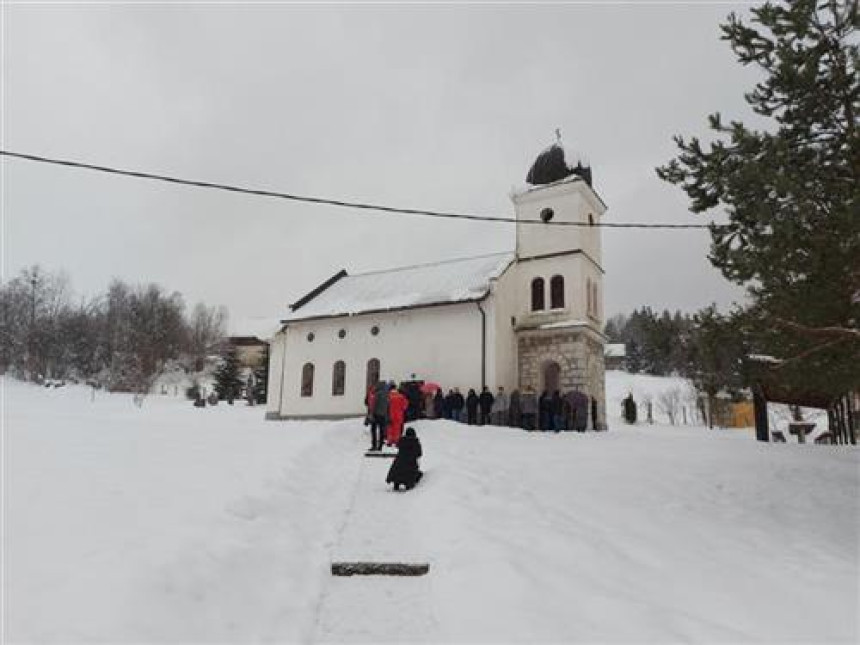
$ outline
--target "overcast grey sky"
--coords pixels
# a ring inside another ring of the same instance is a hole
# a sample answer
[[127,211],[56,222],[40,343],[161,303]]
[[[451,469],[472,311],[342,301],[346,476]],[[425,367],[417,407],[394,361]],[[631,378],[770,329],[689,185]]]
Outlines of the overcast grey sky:
[[[746,3],[641,3],[620,4],[522,5],[332,5],[4,4],[3,9],[3,149],[289,192],[412,207],[511,216],[510,187],[521,184],[531,163],[560,127],[566,144],[585,152],[592,163],[595,187],[609,207],[607,221],[698,222],[681,191],[660,181],[652,169],[674,156],[673,134],[706,134],[706,114],[718,110],[731,118],[749,114],[741,97],[754,81],[753,71],[740,68],[717,28],[731,10],[744,11]],[[101,292],[113,276],[135,283],[153,281],[183,293],[189,305],[197,301],[228,306],[233,318],[283,315],[289,303],[341,268],[358,271],[506,250],[513,245],[513,227],[360,212],[222,193],[3,159],[3,272],[8,279],[30,263],[67,271],[77,293]],[[603,231],[606,313],[627,312],[642,305],[691,311],[715,301],[724,306],[741,295],[707,263],[708,232],[608,230]]]

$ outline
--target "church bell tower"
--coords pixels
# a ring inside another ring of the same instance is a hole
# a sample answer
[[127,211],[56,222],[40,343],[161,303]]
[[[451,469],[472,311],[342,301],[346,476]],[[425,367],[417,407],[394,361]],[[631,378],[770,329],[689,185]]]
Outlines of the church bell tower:
[[558,141],[541,152],[528,171],[526,187],[512,195],[516,213],[516,267],[519,309],[516,325],[519,385],[520,391],[530,387],[538,393],[559,391],[564,395],[574,391],[589,397],[588,428],[605,428],[605,410],[603,310],[603,274],[600,225],[607,207],[592,186],[592,170],[585,159],[562,144]]

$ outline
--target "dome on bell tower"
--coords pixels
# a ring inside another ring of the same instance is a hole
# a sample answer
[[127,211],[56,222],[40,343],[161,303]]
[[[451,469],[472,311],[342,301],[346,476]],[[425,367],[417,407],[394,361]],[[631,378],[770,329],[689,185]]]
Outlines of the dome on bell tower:
[[592,175],[590,166],[582,156],[573,152],[562,144],[559,136],[558,141],[542,151],[535,160],[527,174],[526,181],[532,185],[545,185],[560,181],[574,175],[582,178],[590,187],[592,183]]

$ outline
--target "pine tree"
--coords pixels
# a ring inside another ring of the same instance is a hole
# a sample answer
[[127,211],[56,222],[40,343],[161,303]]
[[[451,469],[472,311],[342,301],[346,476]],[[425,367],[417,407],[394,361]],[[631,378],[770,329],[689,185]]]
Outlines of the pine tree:
[[266,345],[263,358],[260,365],[254,369],[254,396],[256,404],[265,404],[267,400],[268,374],[269,364],[269,346]]
[[724,393],[735,399],[743,385],[742,361],[747,349],[737,328],[735,319],[720,315],[713,304],[694,315],[694,328],[691,334],[689,349],[689,359],[690,363],[687,374],[698,391],[704,395],[707,401],[707,423],[711,428],[713,424],[713,413],[717,406],[717,394]]
[[231,347],[223,353],[219,366],[215,373],[215,379],[214,388],[218,395],[219,399],[232,401],[239,393],[243,385],[239,375],[239,365],[235,349]]
[[860,173],[860,47],[858,43],[858,0],[796,0],[769,3],[753,9],[750,25],[733,13],[722,27],[722,39],[728,41],[740,63],[757,67],[765,76],[745,98],[755,112],[766,119],[768,130],[755,130],[738,121],[725,124],[718,113],[708,118],[716,139],[706,146],[697,138],[675,138],[681,154],[656,172],[662,179],[681,186],[691,200],[691,211],[701,213],[720,207],[728,216],[728,225],[711,228],[712,243],[710,259],[727,279],[747,287],[752,301],[740,327],[761,351],[783,359],[781,379],[837,395],[860,384],[860,370],[855,369],[860,353]]

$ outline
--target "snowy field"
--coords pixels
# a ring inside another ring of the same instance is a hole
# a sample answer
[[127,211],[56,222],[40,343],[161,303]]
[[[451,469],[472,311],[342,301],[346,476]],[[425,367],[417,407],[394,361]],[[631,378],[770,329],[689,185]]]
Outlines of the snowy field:
[[[860,450],[831,446],[757,443],[750,431],[619,424],[617,403],[631,388],[660,389],[660,382],[611,373],[608,377],[610,432],[552,435],[434,421],[414,424],[425,447],[425,480],[411,493],[390,493],[383,484],[388,461],[361,457],[370,440],[359,422],[265,422],[262,408],[221,405],[201,411],[180,398],[152,396],[138,409],[127,395],[92,394],[84,388],[45,389],[5,379],[3,383],[4,641],[18,643],[485,642],[858,642],[860,595]],[[415,578],[334,578],[328,573],[331,560],[429,561],[430,574]]]

